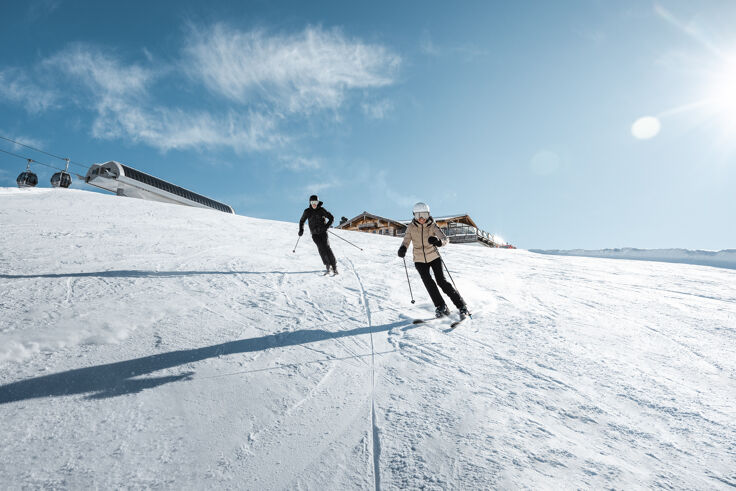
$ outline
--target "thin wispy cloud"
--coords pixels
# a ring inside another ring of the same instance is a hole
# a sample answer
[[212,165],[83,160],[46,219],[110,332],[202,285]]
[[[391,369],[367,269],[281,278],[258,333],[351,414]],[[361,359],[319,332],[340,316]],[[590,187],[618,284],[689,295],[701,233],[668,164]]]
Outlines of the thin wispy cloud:
[[270,35],[262,30],[242,31],[220,24],[202,29],[193,28],[190,44],[185,49],[188,58],[185,62],[192,77],[200,80],[212,91],[230,100],[241,103],[250,103],[266,99],[279,110],[291,112],[307,112],[324,109],[337,109],[343,104],[349,90],[385,87],[394,82],[394,74],[400,63],[400,57],[384,47],[346,38],[340,31],[310,27],[299,33],[290,35]]
[[[168,65],[153,63],[155,57],[143,46],[144,60],[131,63],[115,51],[84,43],[74,43],[26,70],[0,67],[0,98],[23,105],[29,113],[37,113],[60,107],[80,107],[94,115],[89,128],[93,136],[102,139],[121,139],[142,143],[161,150],[226,147],[238,152],[259,152],[277,149],[286,150],[295,137],[286,129],[319,111],[328,111],[333,119],[353,91],[365,97],[365,91],[390,85],[401,59],[385,47],[349,39],[339,31],[311,27],[292,35],[270,35],[261,30],[241,31],[221,24],[208,27],[189,26],[191,35],[182,47],[181,58]],[[204,87],[210,94],[224,99],[222,104],[203,108],[199,99],[174,106],[157,94],[180,86],[186,90]],[[291,159],[285,167],[295,170],[320,167],[319,161],[301,157]],[[382,118],[390,106],[387,101],[363,106],[368,117]],[[29,83],[31,75],[39,84]]]
[[5,145],[7,145],[15,151],[28,150],[26,146],[43,149],[45,145],[44,142],[34,137],[22,134],[19,134],[12,130],[3,128],[0,128],[0,134],[17,142],[23,143],[26,147],[17,143],[11,142],[4,140],[1,142]]
[[279,158],[279,161],[283,163],[283,167],[293,170],[298,171],[322,168],[322,163],[320,159],[294,155],[284,155]]
[[436,46],[430,37],[428,31],[424,31],[424,32],[420,41],[420,51],[426,55],[435,56],[439,56],[443,53],[438,46]]
[[62,0],[34,0],[27,3],[27,16],[29,21],[36,21],[51,14],[57,10],[62,4]]
[[[63,75],[75,90],[67,98],[67,104],[77,104],[95,113],[91,126],[92,136],[102,139],[122,139],[143,143],[163,151],[175,149],[210,147],[228,147],[240,152],[267,150],[285,144],[289,138],[279,133],[277,116],[246,109],[239,112],[212,113],[207,111],[187,108],[171,108],[155,102],[150,90],[170,71],[167,67],[157,70],[136,64],[127,64],[113,54],[92,46],[76,44],[42,61],[33,71],[42,80],[49,80],[44,74],[50,72]],[[17,86],[34,87],[23,83],[26,75],[19,70],[6,70],[5,97],[27,104],[27,109],[41,111],[61,103],[53,89],[43,90],[36,87],[33,92],[9,92],[8,87],[13,88]]]
[[380,101],[372,102],[366,102],[362,103],[361,107],[364,113],[369,117],[373,119],[380,120],[385,118],[393,109],[393,103],[389,100],[385,99]]
[[46,89],[34,83],[26,74],[19,70],[14,68],[10,68],[0,71],[0,99],[4,99],[13,103],[20,104],[29,114],[37,114],[59,106],[59,93],[53,89]]
[[472,44],[453,44],[441,45],[434,42],[431,37],[429,31],[425,30],[422,34],[419,45],[421,52],[427,56],[436,57],[447,57],[449,56],[461,58],[464,62],[471,62],[479,57],[488,55],[487,51]]
[[303,188],[302,192],[305,194],[317,194],[328,189],[338,187],[342,185],[342,181],[336,178],[334,178],[329,180],[320,182],[315,182],[311,183]]
[[389,201],[403,208],[408,209],[419,200],[413,193],[399,192],[395,190],[392,186],[388,184],[387,171],[381,169],[372,180],[375,187],[378,191],[383,193]]
[[43,61],[42,66],[51,70],[59,70],[76,81],[84,84],[97,96],[103,98],[129,98],[135,96],[145,96],[156,76],[154,70],[135,64],[127,65],[112,54],[101,50],[95,47],[81,44],[75,44]]
[[595,45],[599,45],[604,42],[607,38],[605,31],[588,26],[585,26],[580,28],[575,29],[575,32],[583,39],[594,44]]
[[104,139],[128,138],[136,142],[142,142],[164,151],[175,149],[228,147],[238,152],[263,151],[282,146],[289,138],[278,132],[277,123],[273,118],[256,112],[247,112],[243,114],[232,112],[222,115],[157,107],[146,109],[113,100],[103,100],[98,107],[99,115],[92,127],[93,136]]

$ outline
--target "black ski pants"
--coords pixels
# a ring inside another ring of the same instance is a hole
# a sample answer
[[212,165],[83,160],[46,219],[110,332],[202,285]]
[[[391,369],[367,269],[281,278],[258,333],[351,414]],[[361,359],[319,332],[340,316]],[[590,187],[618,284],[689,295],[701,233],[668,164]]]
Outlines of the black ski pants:
[[329,244],[329,239],[326,231],[316,234],[312,234],[312,238],[317,246],[319,253],[323,263],[326,267],[331,266],[336,267],[336,260],[334,255]]
[[[445,279],[442,269],[442,261],[440,257],[428,263],[414,262],[415,266],[436,308],[446,305],[438,289],[438,285],[445,294],[449,296],[453,303],[458,309],[465,306],[465,302],[459,294],[453,287],[452,284]],[[433,280],[430,274],[430,268],[433,272],[437,283]]]

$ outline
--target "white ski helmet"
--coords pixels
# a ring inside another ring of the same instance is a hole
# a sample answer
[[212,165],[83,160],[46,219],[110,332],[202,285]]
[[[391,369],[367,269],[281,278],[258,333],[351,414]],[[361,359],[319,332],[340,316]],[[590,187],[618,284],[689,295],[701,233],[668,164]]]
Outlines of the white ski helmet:
[[430,213],[430,209],[428,205],[427,204],[422,202],[417,202],[413,207],[413,212],[414,214],[421,213]]
[[416,204],[412,210],[415,219],[418,220],[424,218],[426,221],[429,217],[429,204],[420,202]]

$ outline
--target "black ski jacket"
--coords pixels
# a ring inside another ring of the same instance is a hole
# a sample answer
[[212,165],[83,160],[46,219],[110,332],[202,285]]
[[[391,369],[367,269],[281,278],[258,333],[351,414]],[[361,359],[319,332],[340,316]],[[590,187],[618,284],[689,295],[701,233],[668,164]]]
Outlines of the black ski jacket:
[[316,208],[308,207],[303,213],[299,223],[299,228],[300,234],[303,233],[304,223],[308,219],[309,228],[312,235],[324,233],[330,228],[334,220],[334,218],[332,214],[322,207],[323,203],[321,200]]

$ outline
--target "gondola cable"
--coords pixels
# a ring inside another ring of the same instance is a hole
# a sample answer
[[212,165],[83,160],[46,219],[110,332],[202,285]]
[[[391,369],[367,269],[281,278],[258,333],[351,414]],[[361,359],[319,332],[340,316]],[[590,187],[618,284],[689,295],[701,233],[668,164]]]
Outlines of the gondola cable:
[[[27,161],[29,166],[32,163],[41,165],[59,171],[65,171],[65,170],[43,162],[20,155],[15,153],[0,149],[0,151],[7,154]],[[86,177],[73,172],[66,172],[74,175],[78,178],[83,180]]]
[[75,162],[70,159],[56,155],[34,147],[17,141],[13,139],[0,135],[0,139],[2,139],[20,146],[36,151],[55,158],[66,161],[68,165],[69,164],[75,165],[87,169],[90,166]]

